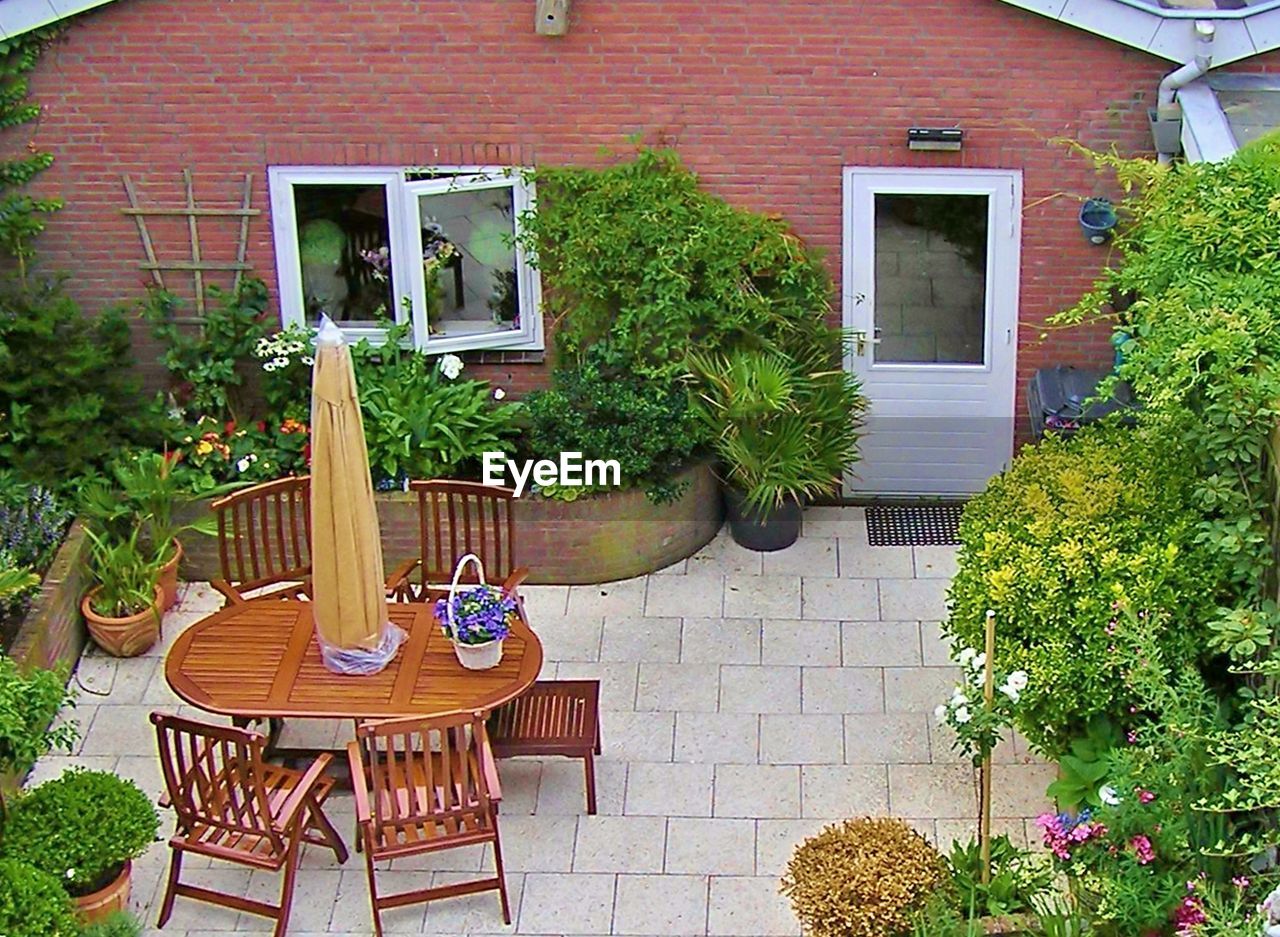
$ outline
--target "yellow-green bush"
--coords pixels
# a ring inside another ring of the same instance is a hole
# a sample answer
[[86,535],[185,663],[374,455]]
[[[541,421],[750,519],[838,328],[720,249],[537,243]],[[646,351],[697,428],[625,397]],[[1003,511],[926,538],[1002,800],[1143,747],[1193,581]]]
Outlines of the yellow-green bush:
[[950,591],[951,613],[945,629],[957,639],[957,645],[981,648],[985,610],[996,611],[996,662],[1000,670],[1026,669],[1030,680],[1015,712],[1019,728],[1038,747],[1055,755],[1094,715],[1124,716],[1131,705],[1141,705],[1126,683],[1133,656],[1115,627],[1117,603],[1124,603],[1144,617],[1167,662],[1192,661],[1203,655],[1205,626],[1226,577],[1222,562],[1196,538],[1200,514],[1193,503],[1193,480],[1184,455],[1169,437],[1122,427],[1093,427],[1068,441],[1052,438],[1022,451],[1011,467],[967,506],[962,520],[959,568]]

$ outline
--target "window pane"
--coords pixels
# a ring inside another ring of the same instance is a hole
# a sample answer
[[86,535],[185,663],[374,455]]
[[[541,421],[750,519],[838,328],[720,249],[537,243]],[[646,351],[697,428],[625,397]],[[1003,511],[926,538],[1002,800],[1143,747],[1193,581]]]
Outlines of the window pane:
[[382,184],[294,184],[293,189],[298,228],[298,240],[306,320],[314,323],[324,311],[336,322],[347,325],[376,325],[379,315],[399,316],[391,288],[391,248],[386,187]]
[[880,343],[874,347],[874,361],[881,363],[984,363],[984,351],[988,225],[988,197],[984,195],[875,195],[875,295],[874,324]]
[[419,195],[418,214],[422,230],[425,306],[431,335],[444,338],[520,330],[520,300],[514,237],[514,195],[512,187],[493,188]]

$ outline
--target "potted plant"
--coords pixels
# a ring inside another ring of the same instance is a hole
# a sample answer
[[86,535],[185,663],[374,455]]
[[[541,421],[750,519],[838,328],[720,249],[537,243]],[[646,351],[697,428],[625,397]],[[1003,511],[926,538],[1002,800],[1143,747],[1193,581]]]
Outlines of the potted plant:
[[799,535],[804,500],[836,492],[845,469],[855,460],[860,417],[866,405],[854,378],[843,370],[817,367],[818,361],[800,362],[776,352],[740,349],[727,354],[690,356],[695,388],[695,410],[706,427],[719,462],[731,532],[738,544],[759,551],[780,550],[792,544]]
[[[195,500],[195,495],[184,490],[173,473],[176,454],[142,451],[118,460],[112,465],[113,486],[102,481],[89,487],[82,496],[82,511],[92,528],[111,533],[121,539],[128,536],[129,527],[140,527],[140,543],[159,554],[161,566],[158,581],[163,591],[162,612],[168,610],[176,602],[178,573],[183,551],[180,535],[189,531],[212,536],[217,534],[216,520],[209,514],[190,522],[179,522],[176,518],[180,508]],[[217,497],[241,486],[234,484],[226,484],[201,493],[204,498]]]
[[3,848],[5,857],[23,862],[56,878],[71,897],[82,918],[89,923],[126,909],[131,881],[131,862],[155,843],[160,821],[149,797],[134,783],[109,772],[71,769],[59,777],[39,785],[14,800],[4,827]]
[[0,858],[0,934],[28,937],[80,937],[81,929],[69,897],[55,877],[14,859]]
[[[464,668],[475,670],[489,669],[498,666],[502,656],[502,645],[519,613],[517,601],[499,587],[485,584],[483,567],[478,557],[469,553],[459,561],[448,595],[438,600],[434,611],[436,619],[453,642],[456,656]],[[473,562],[477,568],[479,584],[459,588],[459,580],[466,565]]]
[[137,656],[151,647],[160,636],[162,593],[158,580],[163,554],[148,554],[141,548],[139,527],[134,527],[128,538],[116,541],[86,528],[86,536],[91,540],[90,571],[96,583],[82,599],[81,609],[91,636],[107,653],[123,657]]

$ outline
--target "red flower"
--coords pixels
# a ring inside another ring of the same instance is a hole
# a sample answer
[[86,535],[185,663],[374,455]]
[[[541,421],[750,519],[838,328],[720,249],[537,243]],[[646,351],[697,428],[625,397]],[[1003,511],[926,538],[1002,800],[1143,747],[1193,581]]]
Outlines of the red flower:
[[224,435],[231,436],[235,432],[236,426],[236,420],[230,420],[226,422],[224,429]]
[[259,432],[266,432],[267,428],[267,424],[265,420],[259,420],[256,425]]
[[302,456],[306,464],[310,466],[311,460],[311,444],[309,441],[304,444],[302,451]]

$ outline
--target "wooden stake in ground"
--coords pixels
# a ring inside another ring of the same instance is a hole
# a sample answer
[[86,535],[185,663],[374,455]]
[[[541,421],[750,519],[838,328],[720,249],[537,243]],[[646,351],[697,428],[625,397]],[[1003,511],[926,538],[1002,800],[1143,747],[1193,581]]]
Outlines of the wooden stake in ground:
[[[979,835],[981,868],[980,872],[982,885],[990,884],[991,827],[991,780],[992,758],[991,751],[989,747],[984,753],[983,761],[981,766]],[[986,612],[985,627],[984,706],[989,715],[992,708],[994,696],[994,660],[995,614],[992,609]]]

